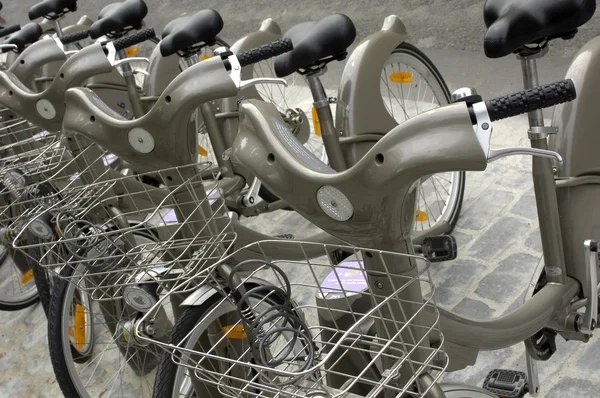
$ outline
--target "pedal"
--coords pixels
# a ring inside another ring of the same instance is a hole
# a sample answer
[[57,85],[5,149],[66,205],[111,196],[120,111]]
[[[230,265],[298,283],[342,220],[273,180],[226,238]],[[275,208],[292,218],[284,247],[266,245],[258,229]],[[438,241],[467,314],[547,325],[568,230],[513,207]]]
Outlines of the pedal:
[[528,392],[527,375],[523,372],[510,370],[496,369],[490,372],[483,383],[483,389],[484,389],[502,398],[520,398],[525,396]]
[[423,254],[430,262],[443,262],[456,259],[458,252],[456,239],[450,235],[441,235],[437,236],[424,237],[421,249]]

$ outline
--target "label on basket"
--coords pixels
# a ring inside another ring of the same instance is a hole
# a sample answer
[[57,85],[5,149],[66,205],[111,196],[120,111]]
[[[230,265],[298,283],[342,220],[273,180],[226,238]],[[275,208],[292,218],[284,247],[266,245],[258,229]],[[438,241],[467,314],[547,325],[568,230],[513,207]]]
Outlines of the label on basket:
[[350,292],[359,292],[365,290],[367,287],[366,277],[360,263],[354,260],[352,261],[344,261],[333,270],[327,276],[321,284],[321,286],[323,293],[342,293],[343,291]]

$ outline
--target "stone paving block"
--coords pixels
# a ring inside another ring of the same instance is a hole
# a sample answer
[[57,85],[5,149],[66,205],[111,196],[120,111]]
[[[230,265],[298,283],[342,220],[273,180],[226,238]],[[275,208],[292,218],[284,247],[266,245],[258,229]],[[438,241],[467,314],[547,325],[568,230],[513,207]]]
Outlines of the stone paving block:
[[576,362],[576,367],[580,370],[584,372],[593,373],[597,373],[598,369],[598,365],[600,360],[600,339],[596,337],[595,341],[590,342],[586,344],[585,350]]
[[494,301],[500,304],[508,305],[513,302],[511,298],[523,291],[529,281],[524,281],[517,276],[504,273],[503,272],[493,271],[493,272],[484,277],[479,283],[475,291],[477,295],[483,298]]
[[543,250],[541,242],[541,236],[539,228],[534,231],[530,235],[525,242],[525,245],[529,248],[537,251],[541,253]]
[[598,386],[598,384],[584,379],[565,377],[560,380],[545,396],[545,398],[597,398],[600,393]]
[[530,227],[530,223],[523,220],[511,217],[504,217],[499,220],[477,239],[472,245],[469,251],[470,256],[486,261],[492,262],[500,258],[506,250],[512,248],[520,243]]
[[535,201],[535,197],[533,189],[526,192],[512,208],[512,213],[518,215],[531,219],[537,220],[538,216],[537,213],[537,209]]
[[496,183],[501,186],[518,190],[522,190],[530,188],[533,186],[532,176],[530,171],[520,170],[510,170],[512,171],[503,175]]
[[491,308],[486,304],[481,301],[468,298],[464,298],[451,310],[460,315],[467,316],[474,319],[483,320],[492,318],[495,314],[495,310]]
[[459,256],[462,251],[466,249],[473,239],[472,235],[465,232],[462,232],[455,229],[452,233],[452,235],[456,240],[459,254]]
[[487,270],[484,265],[473,260],[463,259],[459,260],[455,260],[454,264],[445,266],[438,274],[438,280],[435,280],[436,294],[437,303],[443,306],[447,306],[453,304],[461,299],[464,295],[464,290],[469,287],[476,277]]
[[471,230],[480,230],[487,226],[491,220],[495,217],[512,202],[514,198],[514,194],[510,192],[497,190],[490,190],[482,193],[469,208],[462,212],[457,224],[459,227]]
[[527,253],[515,253],[500,262],[499,266],[495,270],[495,272],[498,272],[514,274],[520,274],[531,275],[533,271],[539,262],[540,258],[531,255]]

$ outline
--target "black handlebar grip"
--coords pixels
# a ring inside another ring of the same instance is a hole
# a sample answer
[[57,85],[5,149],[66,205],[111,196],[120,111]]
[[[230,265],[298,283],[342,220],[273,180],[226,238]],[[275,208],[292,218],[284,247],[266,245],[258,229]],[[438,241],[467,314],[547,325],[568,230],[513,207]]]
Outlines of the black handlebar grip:
[[60,40],[63,44],[64,45],[77,42],[85,39],[89,37],[89,30],[85,30],[83,31],[77,32],[67,35],[63,36]]
[[485,102],[491,121],[495,121],[550,107],[555,105],[574,100],[576,97],[576,90],[572,80],[567,79],[559,82],[544,85],[531,89],[524,90],[520,92],[489,100]]
[[240,53],[237,57],[242,67],[262,61],[293,50],[293,45],[291,40],[286,38],[269,43],[256,48]]
[[15,25],[1,29],[0,30],[0,37],[4,37],[11,34],[16,32],[20,30],[21,28],[22,27],[18,24],[16,25]]
[[117,51],[122,50],[127,48],[154,38],[155,38],[155,33],[154,28],[147,28],[130,35],[121,38],[113,41],[114,46]]

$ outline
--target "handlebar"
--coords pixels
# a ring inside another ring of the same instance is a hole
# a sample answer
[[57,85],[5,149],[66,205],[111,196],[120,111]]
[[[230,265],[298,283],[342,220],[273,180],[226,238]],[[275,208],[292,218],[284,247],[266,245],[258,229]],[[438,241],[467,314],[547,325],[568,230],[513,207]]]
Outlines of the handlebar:
[[293,50],[293,45],[291,39],[285,38],[287,39],[281,39],[244,52],[237,55],[241,67],[243,67],[260,62]]
[[15,25],[1,29],[0,30],[0,37],[4,37],[16,32],[20,30],[21,28],[22,27],[18,24],[16,25]]
[[83,31],[77,32],[67,35],[66,35],[59,39],[62,43],[64,45],[77,42],[85,39],[88,38],[90,33],[88,29]]
[[485,102],[491,122],[527,113],[570,101],[576,99],[576,91],[575,86],[572,80],[567,79],[557,82],[544,85],[531,89],[524,90],[517,93],[507,95],[494,99],[486,101]]
[[117,51],[119,51],[135,45],[155,38],[156,37],[154,28],[148,28],[139,31],[131,35],[129,35],[113,41],[114,46]]

